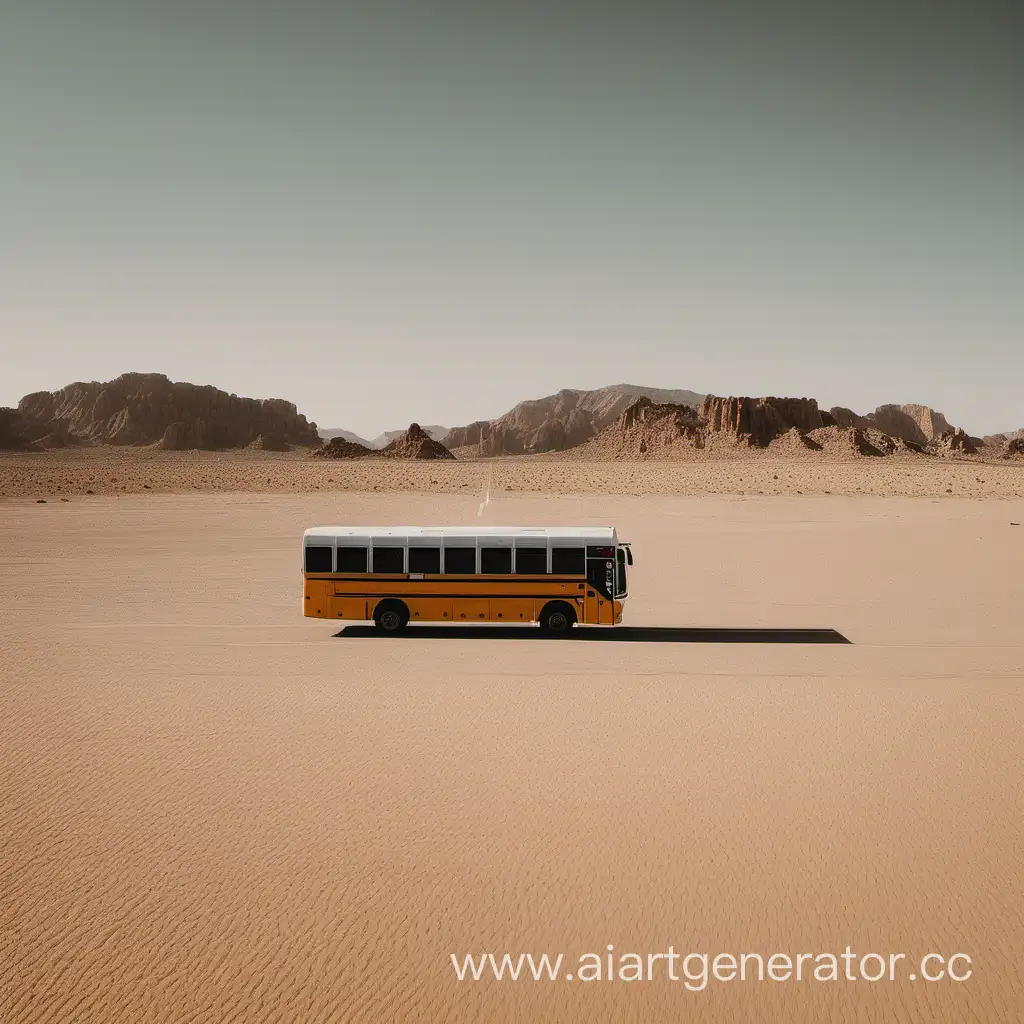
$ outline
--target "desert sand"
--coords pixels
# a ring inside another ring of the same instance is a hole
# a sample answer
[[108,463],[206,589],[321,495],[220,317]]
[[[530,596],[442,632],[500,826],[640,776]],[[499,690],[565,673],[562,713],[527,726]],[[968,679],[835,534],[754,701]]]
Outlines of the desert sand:
[[[451,492],[471,468],[473,493],[414,493],[414,468],[390,466],[395,493],[308,493],[308,474],[343,470],[265,457],[276,491],[307,483],[307,493],[80,495],[83,469],[16,485],[25,496],[0,501],[0,733],[3,828],[0,886],[0,1019],[9,1024],[52,1022],[675,1021],[864,1022],[1017,1020],[1024,997],[1018,954],[1023,945],[1024,644],[1018,584],[1024,573],[1024,507],[1017,476],[1001,501],[966,500],[919,476],[907,484],[942,498],[654,495],[667,479],[689,487],[692,476],[630,478],[648,497],[506,493],[516,468],[496,467],[491,501],[479,509],[485,466],[415,466]],[[476,522],[614,522],[637,553],[625,621],[632,626],[694,627],[664,643],[604,630],[609,642],[543,641],[534,630],[375,637],[300,616],[299,536],[307,525],[330,522]],[[449,954],[486,951],[601,952],[610,942],[619,950],[800,951],[967,952],[975,970],[969,982],[714,983],[698,994],[676,983],[456,982]],[[125,490],[167,487],[175,461],[124,463]],[[789,629],[835,629],[848,643],[795,643]],[[729,628],[780,629],[766,644]],[[596,467],[578,490],[603,483]]]
[[333,461],[310,458],[304,450],[283,453],[256,450],[171,452],[144,448],[106,446],[27,453],[0,453],[0,499],[16,497],[48,501],[92,495],[202,492],[424,492],[466,495],[489,489],[495,494],[708,495],[874,495],[892,497],[1024,498],[1024,460],[968,458],[949,459],[924,455],[838,458],[819,452],[792,453],[736,447],[689,453],[690,458],[652,461],[613,461],[568,457],[568,453],[459,461],[411,461],[365,458]]

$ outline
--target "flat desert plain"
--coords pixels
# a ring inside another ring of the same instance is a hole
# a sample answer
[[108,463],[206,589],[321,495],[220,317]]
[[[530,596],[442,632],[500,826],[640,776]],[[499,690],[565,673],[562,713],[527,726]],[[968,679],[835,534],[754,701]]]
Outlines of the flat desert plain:
[[[533,495],[499,492],[481,507],[479,493],[127,494],[0,502],[3,571],[0,575],[2,874],[0,881],[0,1019],[9,1024],[60,1022],[666,1021],[891,1022],[1019,1020],[1024,1004],[1024,682],[1024,524],[1024,501],[943,497]],[[581,632],[578,639],[545,641],[536,631],[420,631],[385,639],[300,616],[299,536],[306,526],[327,523],[615,523],[636,552],[625,622],[645,630]],[[627,952],[904,953],[910,966],[894,982],[714,982],[696,993],[661,973],[651,982],[457,981],[450,954],[605,952]],[[929,952],[970,955],[973,973],[967,982],[910,980],[915,960]]]

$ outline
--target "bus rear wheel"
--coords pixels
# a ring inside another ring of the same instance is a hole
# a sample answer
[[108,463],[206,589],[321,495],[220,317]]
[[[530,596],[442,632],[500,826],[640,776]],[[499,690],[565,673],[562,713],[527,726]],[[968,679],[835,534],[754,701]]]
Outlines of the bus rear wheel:
[[406,626],[409,620],[409,614],[408,609],[404,603],[400,601],[387,600],[379,603],[374,612],[374,621],[377,628],[384,633],[398,633]]
[[563,602],[552,602],[545,606],[541,613],[540,622],[541,630],[546,634],[552,636],[567,636],[576,621],[576,614],[570,605]]

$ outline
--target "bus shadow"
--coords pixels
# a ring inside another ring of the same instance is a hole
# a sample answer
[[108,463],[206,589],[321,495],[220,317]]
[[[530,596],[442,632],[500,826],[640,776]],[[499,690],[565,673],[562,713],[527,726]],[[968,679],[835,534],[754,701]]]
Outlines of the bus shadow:
[[[439,624],[435,626],[421,625],[409,626],[400,633],[391,635],[396,639],[401,638],[465,640],[505,639],[518,640],[583,641],[639,643],[665,642],[670,643],[820,644],[851,644],[850,640],[834,629],[720,628],[618,626],[613,628],[577,626],[565,636],[552,637],[533,626],[476,625],[468,626]],[[349,625],[333,635],[337,638],[384,637],[374,626]]]

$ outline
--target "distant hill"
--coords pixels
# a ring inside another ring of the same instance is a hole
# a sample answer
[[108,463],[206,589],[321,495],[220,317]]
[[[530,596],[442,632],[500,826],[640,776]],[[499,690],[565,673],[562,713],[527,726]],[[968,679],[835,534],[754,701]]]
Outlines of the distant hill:
[[373,449],[345,438],[338,434],[310,452],[311,457],[319,459],[334,459],[383,458],[407,460],[454,459],[454,455],[416,423],[412,423],[407,431],[399,431],[397,437],[381,449]]
[[[367,439],[353,432],[340,428],[319,429],[319,436],[326,441],[339,436],[346,441],[371,449],[380,450],[397,440],[403,439],[407,433],[406,429],[386,431],[372,439]],[[421,428],[431,440],[439,441],[449,432],[447,427],[436,425]]]
[[986,435],[983,439],[984,443],[994,445],[999,445],[1011,441],[1020,439],[1024,439],[1024,428],[1020,429],[1007,431],[991,435]]
[[582,444],[598,434],[639,398],[646,398],[655,403],[698,406],[705,396],[688,390],[657,388],[625,384],[617,384],[594,390],[565,389],[553,395],[521,402],[498,419],[477,421],[464,427],[452,428],[441,440],[448,449],[473,447],[483,456],[565,450]]
[[126,373],[108,382],[75,382],[55,392],[38,392],[25,396],[17,407],[23,423],[41,425],[65,443],[85,443],[120,445],[157,445],[168,450],[244,448],[263,436],[265,446],[315,445],[319,441],[315,424],[309,423],[293,403],[280,399],[259,399],[240,397],[212,386],[172,381],[160,373]]
[[374,447],[372,442],[353,432],[340,428],[318,428],[318,433],[321,438],[326,441],[336,437],[341,437],[343,440],[369,448]]

